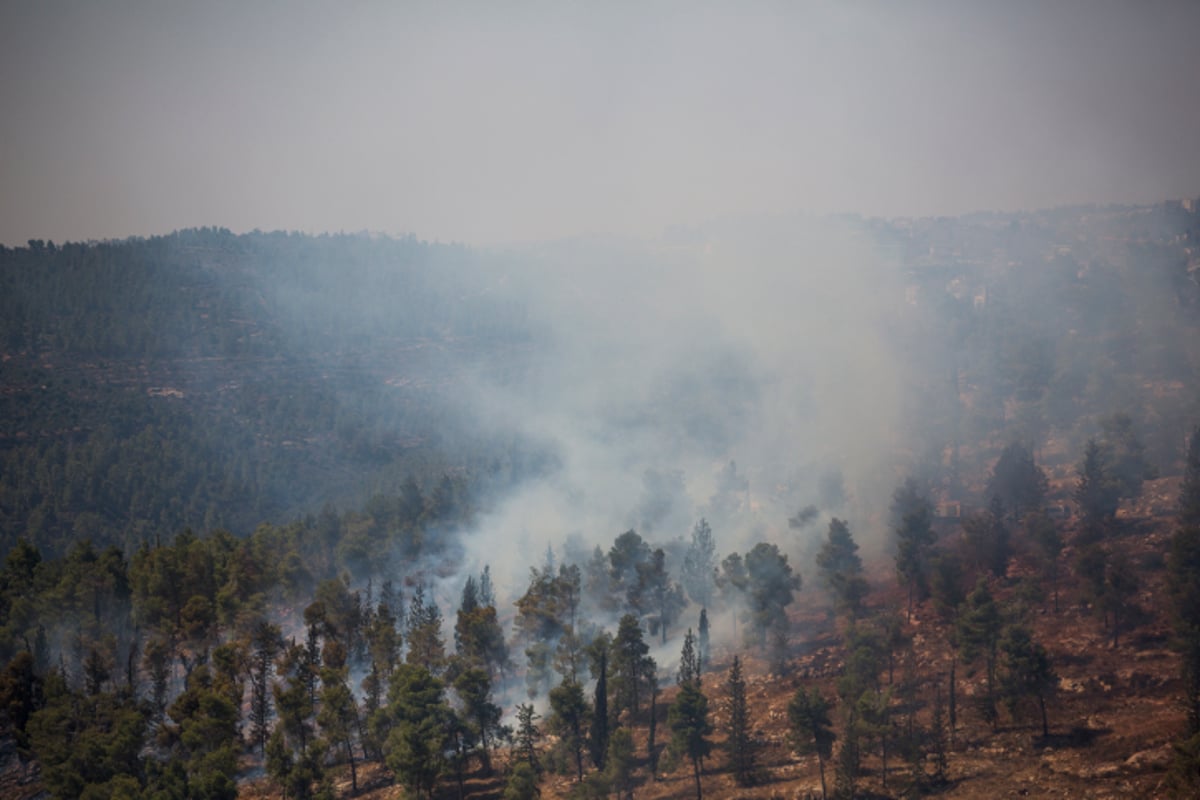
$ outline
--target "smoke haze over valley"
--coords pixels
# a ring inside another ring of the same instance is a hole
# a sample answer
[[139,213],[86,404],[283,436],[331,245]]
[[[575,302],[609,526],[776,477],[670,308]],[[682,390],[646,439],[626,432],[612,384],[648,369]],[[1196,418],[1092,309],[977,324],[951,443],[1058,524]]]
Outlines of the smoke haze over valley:
[[[836,794],[982,796],[1045,786],[1069,795],[1095,780],[1114,793],[1200,787],[1200,605],[1200,160],[1200,4],[1178,2],[914,3],[153,3],[9,2],[0,17],[0,611],[0,796],[109,798],[362,797],[420,797],[555,798],[731,796],[749,786],[793,797]],[[742,667],[751,679],[752,731],[736,709]]]

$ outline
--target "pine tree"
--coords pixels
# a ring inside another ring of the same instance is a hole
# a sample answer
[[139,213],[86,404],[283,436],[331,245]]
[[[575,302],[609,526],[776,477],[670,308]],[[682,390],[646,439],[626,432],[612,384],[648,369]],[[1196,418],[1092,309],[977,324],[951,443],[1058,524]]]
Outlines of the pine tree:
[[1126,413],[1118,412],[1100,421],[1103,434],[1103,446],[1107,455],[1111,474],[1120,497],[1133,500],[1141,495],[1143,481],[1157,477],[1157,470],[1145,457],[1145,447],[1135,431],[1132,418]]
[[384,581],[381,586],[379,602],[377,608],[377,612],[387,608],[393,620],[398,619],[403,610],[403,598],[400,592],[396,590],[393,583],[390,579]]
[[710,655],[709,622],[706,608],[702,608],[700,614],[698,632],[697,652],[701,668],[702,669],[709,664]]
[[839,612],[849,614],[853,619],[860,611],[868,588],[863,574],[861,558],[857,555],[858,547],[845,521],[833,517],[830,522],[826,541],[816,556],[817,569],[823,584],[833,600],[835,609]]
[[359,730],[359,710],[348,684],[349,669],[346,665],[345,648],[335,640],[327,643],[324,654],[324,665],[321,671],[322,688],[320,709],[316,717],[323,734],[332,745],[341,747],[350,766],[353,792],[357,793],[357,768],[354,742]]
[[445,664],[445,647],[442,637],[442,614],[437,604],[432,598],[426,599],[424,585],[418,584],[412,599],[407,619],[406,636],[408,647],[406,663],[422,667],[436,675]]
[[677,684],[681,686],[686,683],[693,682],[700,684],[701,668],[699,656],[695,646],[695,639],[689,627],[685,635],[681,653],[681,657],[677,680]]
[[1080,532],[1082,542],[1099,542],[1114,518],[1120,500],[1120,487],[1112,474],[1107,451],[1095,439],[1089,439],[1086,445],[1083,459],[1077,468],[1078,477],[1074,497],[1082,512],[1083,524]]
[[892,507],[897,544],[896,569],[900,583],[907,588],[907,613],[910,620],[914,600],[928,592],[929,553],[935,539],[932,527],[932,510],[928,499],[918,491],[915,483],[911,479],[895,491]]
[[1058,679],[1052,668],[1048,654],[1040,644],[1033,640],[1029,630],[1019,624],[1007,627],[1000,644],[1005,659],[1002,683],[1005,700],[1011,714],[1015,715],[1018,705],[1022,700],[1030,698],[1037,700],[1041,718],[1043,737],[1049,737],[1046,701],[1056,688]]
[[964,537],[974,560],[974,566],[981,571],[987,571],[999,577],[1006,575],[1008,561],[1011,554],[1009,544],[1009,532],[1005,518],[1004,508],[1000,498],[997,494],[992,500],[987,511],[967,517],[962,523]]
[[575,618],[580,600],[581,576],[575,565],[563,565],[557,575],[548,566],[544,569],[531,568],[530,582],[526,591],[516,603],[518,610],[515,626],[518,632],[518,640],[524,644],[528,664],[525,677],[529,695],[532,699],[550,686],[555,644],[566,635],[574,633]]
[[567,629],[560,638],[554,651],[552,660],[554,668],[564,680],[577,681],[587,656],[586,642],[572,629]]
[[801,687],[796,690],[788,707],[788,715],[792,746],[798,753],[817,753],[823,798],[827,797],[827,791],[825,775],[825,763],[831,756],[835,736],[829,714],[830,705],[815,687],[808,691]]
[[577,682],[565,678],[564,682],[550,691],[549,699],[552,714],[547,721],[550,732],[557,736],[561,745],[575,762],[578,780],[583,781],[583,753],[586,743],[584,725],[589,710],[582,686]]
[[720,577],[716,581],[724,605],[735,612],[730,614],[733,624],[733,635],[737,636],[737,623],[738,615],[737,611],[745,601],[745,596],[749,581],[742,555],[736,552],[728,555],[722,560]]
[[216,683],[207,665],[198,665],[188,679],[188,686],[167,711],[171,722],[159,734],[160,741],[170,741],[171,758],[181,765],[186,773],[191,796],[227,800],[236,798],[237,757],[242,745],[238,730],[239,706],[229,699],[227,688]]
[[682,684],[668,711],[668,724],[672,732],[671,749],[677,758],[687,757],[692,763],[697,800],[702,796],[701,782],[700,778],[703,759],[709,755],[712,746],[708,738],[713,729],[708,720],[707,700],[697,680],[690,680]]
[[706,519],[701,518],[693,528],[691,541],[683,560],[682,571],[683,584],[693,602],[703,607],[708,607],[711,603],[714,586],[713,576],[716,565],[715,557],[716,547],[711,528]]
[[857,723],[859,741],[877,742],[881,760],[881,774],[883,787],[888,788],[888,764],[889,748],[893,734],[891,715],[892,688],[881,691],[865,691],[858,699]]
[[265,756],[266,743],[270,733],[270,723],[272,715],[270,686],[273,664],[283,642],[279,627],[261,619],[253,628],[251,642],[250,676],[251,694],[249,713],[251,741],[257,744],[261,754]]
[[639,568],[643,569],[650,562],[652,553],[650,547],[636,531],[631,529],[616,538],[608,554],[610,579],[614,591],[625,598],[625,607],[627,612],[641,614],[644,603],[641,597],[642,586],[639,577]]
[[728,696],[729,726],[726,746],[729,754],[729,765],[736,781],[741,785],[746,786],[751,784],[755,777],[756,748],[750,734],[746,687],[739,657],[735,656],[731,667],[727,684]]
[[911,646],[912,638],[905,630],[903,621],[898,613],[885,613],[879,619],[879,626],[881,634],[879,641],[886,655],[888,675],[888,686],[892,685],[894,681],[894,670],[897,654],[902,652]]
[[466,669],[456,676],[453,686],[462,704],[461,717],[468,743],[473,749],[476,745],[485,775],[492,772],[491,745],[502,732],[502,709],[491,700],[491,683],[488,672],[476,667]]
[[863,692],[880,690],[879,674],[881,670],[885,647],[884,642],[878,631],[861,625],[847,628],[845,636],[846,663],[842,674],[837,683],[838,696],[842,699],[844,708],[851,709]]
[[497,611],[494,606],[476,605],[468,609],[464,606],[457,613],[455,629],[456,651],[461,662],[486,669],[494,680],[502,676],[509,660],[504,634],[497,617]]
[[320,761],[312,744],[315,738],[315,699],[310,692],[313,686],[313,657],[308,646],[291,642],[276,662],[276,672],[283,680],[271,684],[279,720],[266,745],[267,771],[282,788],[287,796],[300,800],[312,796],[314,783],[321,779],[323,772]]
[[484,607],[491,606],[495,607],[496,599],[490,573],[490,565],[485,565],[478,582],[478,596],[479,604]]
[[637,595],[642,606],[655,614],[662,644],[666,644],[668,626],[674,623],[686,605],[683,589],[678,583],[672,583],[666,568],[664,549],[658,548],[653,552],[649,561],[639,566]]
[[394,611],[394,597],[390,590],[391,582],[385,582],[378,605],[365,627],[365,635],[369,665],[368,672],[361,683],[364,693],[364,706],[369,714],[381,706],[392,674],[399,659],[402,641]]
[[448,766],[446,754],[450,747],[449,738],[452,728],[452,712],[445,700],[443,683],[424,667],[412,664],[403,664],[397,668],[390,687],[388,706],[380,712],[386,731],[384,742],[385,762],[403,785],[417,797],[431,798],[438,781]]
[[988,589],[986,582],[982,578],[967,599],[966,606],[958,621],[957,634],[959,646],[965,661],[969,662],[982,655],[985,662],[986,693],[980,697],[980,712],[994,728],[997,721],[995,705],[997,656],[1003,621],[999,608]]
[[541,795],[538,785],[538,776],[535,770],[522,760],[514,765],[508,779],[501,800],[534,800]]
[[1105,589],[1102,603],[1107,617],[1111,615],[1111,627],[1113,648],[1118,647],[1122,621],[1129,612],[1136,607],[1133,600],[1140,586],[1138,576],[1127,559],[1118,558],[1109,560],[1105,574]]
[[785,554],[774,544],[760,542],[745,556],[744,563],[747,577],[748,615],[750,630],[760,646],[766,646],[768,632],[775,631],[786,637],[788,623],[786,609],[794,600],[794,592],[801,589],[801,577],[793,571]]
[[861,757],[858,731],[859,727],[854,703],[844,705],[846,710],[843,726],[843,735],[835,766],[835,784],[834,795],[837,800],[852,800],[856,797],[857,782]]
[[16,744],[22,757],[28,757],[29,740],[26,726],[31,715],[44,705],[43,680],[37,673],[33,655],[27,651],[21,651],[12,658],[0,674],[0,709],[7,715]]
[[607,752],[604,759],[606,776],[611,787],[618,797],[624,797],[632,800],[634,784],[633,772],[635,763],[635,746],[631,732],[625,728],[617,728],[611,735]]
[[617,634],[612,645],[611,671],[612,675],[614,700],[613,707],[614,716],[619,717],[622,712],[627,711],[636,716],[640,709],[640,702],[643,695],[642,688],[646,674],[649,649],[643,638],[642,630],[634,615],[626,614],[620,620]]
[[600,647],[596,672],[596,681],[592,711],[592,720],[589,730],[589,752],[593,762],[597,768],[603,770],[609,745],[609,726],[607,672],[607,647]]
[[934,607],[943,622],[953,623],[960,606],[965,600],[967,592],[964,583],[965,567],[956,552],[945,551],[937,554],[931,559],[930,572],[930,592]]
[[314,623],[308,625],[305,644],[302,650],[300,666],[298,674],[307,692],[309,705],[315,709],[321,664],[321,644],[319,632],[320,625]]
[[516,751],[516,757],[531,767],[536,774],[540,774],[542,768],[537,753],[537,743],[542,735],[540,730],[535,723],[541,717],[536,713],[532,704],[519,704],[517,708]]
[[1039,511],[1027,515],[1025,525],[1036,549],[1043,562],[1043,576],[1050,581],[1053,595],[1053,608],[1055,613],[1059,612],[1058,593],[1058,563],[1064,544],[1062,535],[1054,521],[1046,514]]
[[1005,448],[994,466],[986,488],[986,496],[998,498],[1001,506],[1008,514],[1006,521],[1009,525],[1014,525],[1027,513],[1041,509],[1048,485],[1046,474],[1035,462],[1032,452],[1022,444],[1015,442]]

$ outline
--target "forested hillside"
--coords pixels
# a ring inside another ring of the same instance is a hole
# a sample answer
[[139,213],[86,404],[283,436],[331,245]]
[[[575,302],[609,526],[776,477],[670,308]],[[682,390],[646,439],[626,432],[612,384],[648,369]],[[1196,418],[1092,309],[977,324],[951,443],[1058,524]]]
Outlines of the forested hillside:
[[1200,567],[1200,215],[1176,203],[925,220],[832,219],[708,224],[647,243],[569,242],[496,254],[364,235],[326,237],[196,230],[146,240],[5,249],[1,253],[0,511],[5,557],[0,573],[0,794],[17,798],[447,797],[984,796],[1023,791],[1190,794],[1200,786],[1200,630],[1196,617]]
[[248,532],[261,521],[281,521],[331,505],[361,504],[374,491],[394,491],[411,475],[436,482],[441,473],[526,469],[514,443],[493,441],[457,413],[446,391],[466,369],[503,353],[504,366],[519,369],[518,350],[529,342],[520,307],[489,296],[489,282],[503,279],[499,259],[492,270],[478,267],[479,257],[460,248],[358,236],[310,237],[200,229],[144,240],[0,249],[0,453],[0,542],[9,548],[20,535],[49,553],[64,554],[77,539],[131,549],[188,527]]

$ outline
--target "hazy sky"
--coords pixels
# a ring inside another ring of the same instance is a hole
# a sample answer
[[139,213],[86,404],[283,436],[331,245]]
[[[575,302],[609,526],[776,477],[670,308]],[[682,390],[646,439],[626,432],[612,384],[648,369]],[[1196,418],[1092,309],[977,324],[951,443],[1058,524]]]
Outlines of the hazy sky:
[[485,244],[593,233],[650,234],[672,224],[745,214],[842,211],[891,216],[1042,207],[1078,202],[1145,202],[1200,193],[1200,3],[1109,2],[477,3],[8,1],[0,5],[0,242],[124,237],[200,225],[313,231],[371,230]]

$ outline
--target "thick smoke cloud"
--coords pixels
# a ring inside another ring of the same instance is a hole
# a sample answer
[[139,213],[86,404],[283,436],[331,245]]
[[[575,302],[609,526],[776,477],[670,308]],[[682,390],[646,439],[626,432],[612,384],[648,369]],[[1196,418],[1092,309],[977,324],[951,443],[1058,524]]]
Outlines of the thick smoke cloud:
[[568,538],[586,553],[596,544],[606,551],[617,534],[631,527],[658,545],[686,541],[701,515],[711,520],[721,556],[765,538],[789,544],[787,519],[804,506],[830,497],[830,476],[840,476],[851,503],[835,511],[852,517],[864,539],[879,535],[879,512],[896,480],[893,461],[902,442],[898,416],[903,405],[905,356],[891,335],[904,299],[900,275],[857,225],[821,218],[713,224],[679,231],[653,242],[573,241],[540,248],[508,277],[507,287],[529,298],[533,324],[551,342],[520,380],[504,385],[477,380],[466,394],[467,415],[519,430],[530,439],[551,443],[561,467],[540,480],[527,483],[481,520],[469,544],[473,569],[490,562],[499,584],[520,590],[548,547],[560,555]]

